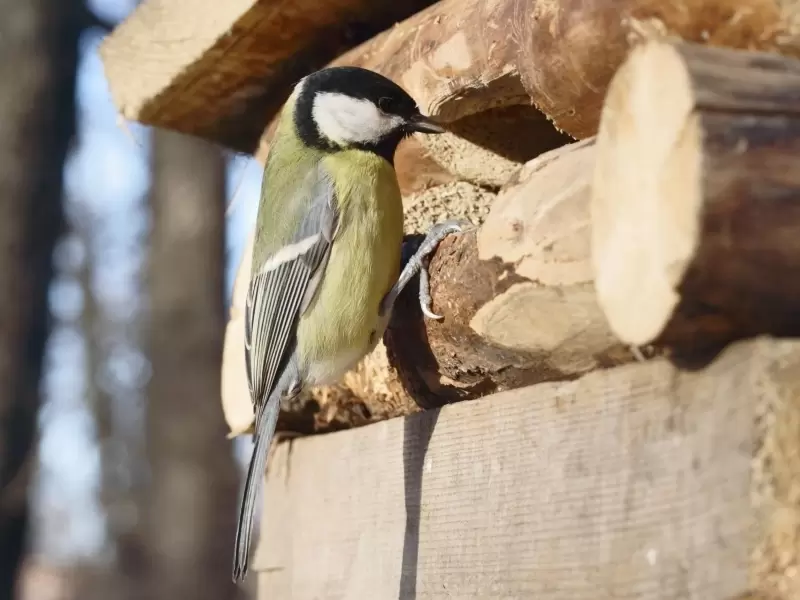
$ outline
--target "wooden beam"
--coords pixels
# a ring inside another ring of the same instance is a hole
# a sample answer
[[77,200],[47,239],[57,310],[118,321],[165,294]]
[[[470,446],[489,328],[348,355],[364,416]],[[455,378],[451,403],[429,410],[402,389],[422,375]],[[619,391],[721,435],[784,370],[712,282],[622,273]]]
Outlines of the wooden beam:
[[731,340],[762,333],[800,336],[800,78],[800,61],[768,54],[653,42],[636,50],[617,74],[609,90],[598,140],[598,161],[593,194],[593,255],[599,301],[614,331],[625,342],[637,344],[657,343],[680,351],[712,350]]
[[399,2],[360,0],[145,0],[103,43],[100,50],[114,102],[125,118],[206,138],[240,151],[253,153],[265,128],[299,78],[332,60],[341,53],[430,4],[432,0],[406,0]]
[[261,535],[254,563],[259,576],[259,598],[294,600],[349,598],[536,598],[544,600],[594,600],[598,598],[787,600],[798,597],[800,433],[800,342],[754,341],[732,346],[704,372],[680,372],[663,359],[596,372],[572,382],[547,383],[349,431],[280,444],[267,471]]
[[[361,66],[382,73],[408,90],[425,112],[448,124],[451,132],[437,136],[420,136],[420,142],[436,162],[461,179],[485,186],[501,187],[519,166],[548,150],[596,134],[603,99],[610,79],[633,45],[642,38],[643,32],[673,35],[717,45],[800,53],[800,40],[792,17],[800,13],[800,0],[671,0],[663,2],[648,0],[575,0],[443,0],[337,58],[332,64]],[[269,144],[269,131],[262,139],[258,155],[265,158]]]
[[795,0],[570,0],[548,2],[532,0],[535,4],[531,25],[520,29],[520,60],[522,81],[534,104],[561,129],[579,139],[596,134],[603,101],[610,80],[631,49],[645,38],[652,36],[669,36],[709,45],[758,50],[800,55],[800,1]]

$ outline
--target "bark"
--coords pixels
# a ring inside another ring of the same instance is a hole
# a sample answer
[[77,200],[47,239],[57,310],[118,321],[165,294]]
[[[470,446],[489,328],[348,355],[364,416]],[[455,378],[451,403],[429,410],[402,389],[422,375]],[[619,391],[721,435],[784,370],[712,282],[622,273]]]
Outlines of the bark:
[[78,36],[80,29],[80,3],[73,0],[0,0],[0,199],[0,371],[0,599],[14,598],[17,575],[26,550],[29,512],[28,505],[29,482],[35,462],[36,421],[40,400],[39,389],[45,345],[49,329],[47,300],[52,271],[52,251],[62,226],[63,163],[75,128],[74,94]]
[[219,402],[221,349],[224,324],[224,159],[217,148],[176,133],[156,131],[154,142],[154,181],[151,199],[153,218],[149,272],[151,307],[149,334],[149,356],[153,369],[148,391],[147,436],[151,478],[147,492],[146,539],[147,566],[146,597],[155,600],[182,598],[218,600],[237,597],[237,588],[229,582],[237,509],[239,476],[226,435]]
[[598,141],[598,162],[593,201],[593,254],[599,300],[613,330],[623,341],[635,344],[655,343],[688,354],[715,350],[731,340],[764,333],[795,336],[800,334],[800,147],[800,62],[769,54],[706,48],[691,44],[653,43],[637,49],[617,74],[609,91]]
[[604,97],[610,80],[631,49],[645,35],[669,35],[714,46],[774,51],[795,55],[800,54],[797,17],[800,12],[800,2],[792,0],[561,0],[552,3],[539,0],[519,0],[532,6],[526,25],[521,28],[519,61],[523,85],[534,103],[560,129],[579,139],[596,134]]

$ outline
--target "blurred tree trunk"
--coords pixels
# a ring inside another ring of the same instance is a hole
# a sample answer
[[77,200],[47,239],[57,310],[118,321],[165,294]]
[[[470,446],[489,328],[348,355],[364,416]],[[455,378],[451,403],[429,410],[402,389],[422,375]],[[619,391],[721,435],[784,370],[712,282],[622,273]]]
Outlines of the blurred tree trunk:
[[83,579],[77,596],[83,600],[140,600],[138,586],[143,570],[141,552],[141,532],[137,527],[137,517],[141,511],[140,498],[130,473],[130,463],[144,460],[144,455],[136,452],[136,446],[115,423],[114,404],[116,399],[103,382],[103,370],[107,366],[108,346],[116,324],[108,317],[98,299],[93,283],[97,275],[99,244],[95,238],[104,224],[83,206],[72,206],[72,228],[86,249],[86,254],[77,276],[84,297],[81,326],[85,341],[86,403],[93,414],[100,465],[99,500],[105,514],[109,547],[114,550],[115,560],[108,567],[95,569]]
[[149,270],[150,311],[149,356],[153,370],[148,392],[147,439],[151,476],[146,499],[147,524],[145,546],[147,557],[147,595],[148,600],[223,600],[237,597],[238,590],[231,582],[232,547],[237,510],[239,479],[222,414],[220,396],[220,365],[225,321],[224,288],[225,160],[220,150],[204,142],[172,132],[154,131],[153,148],[152,228]]
[[0,0],[0,599],[13,599],[16,575],[25,551],[28,515],[28,485],[34,463],[40,374],[48,329],[48,288],[52,273],[52,252],[62,224],[62,167],[75,127],[74,94],[78,37],[81,25],[81,3],[76,0]]

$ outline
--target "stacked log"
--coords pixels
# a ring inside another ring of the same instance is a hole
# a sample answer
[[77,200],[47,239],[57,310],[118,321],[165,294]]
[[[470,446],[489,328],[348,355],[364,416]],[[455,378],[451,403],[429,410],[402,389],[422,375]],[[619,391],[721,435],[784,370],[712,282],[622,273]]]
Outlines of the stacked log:
[[630,344],[658,344],[684,357],[711,355],[730,341],[763,333],[786,336],[800,336],[800,66],[800,62],[771,54],[707,48],[692,44],[650,43],[633,51],[610,85],[598,137],[598,159],[592,193],[592,249],[598,299],[616,337]]

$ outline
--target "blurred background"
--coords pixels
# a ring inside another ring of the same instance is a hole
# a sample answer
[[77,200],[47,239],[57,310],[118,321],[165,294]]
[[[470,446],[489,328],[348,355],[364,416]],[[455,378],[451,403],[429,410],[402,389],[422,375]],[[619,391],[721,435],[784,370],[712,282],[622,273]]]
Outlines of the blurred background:
[[242,472],[251,441],[228,442],[219,399],[221,348],[233,278],[256,209],[261,170],[251,159],[226,153],[202,141],[122,122],[111,102],[97,49],[102,37],[132,10],[136,0],[0,0],[0,381],[0,600],[211,599],[246,598],[249,592],[230,583],[231,554]]

